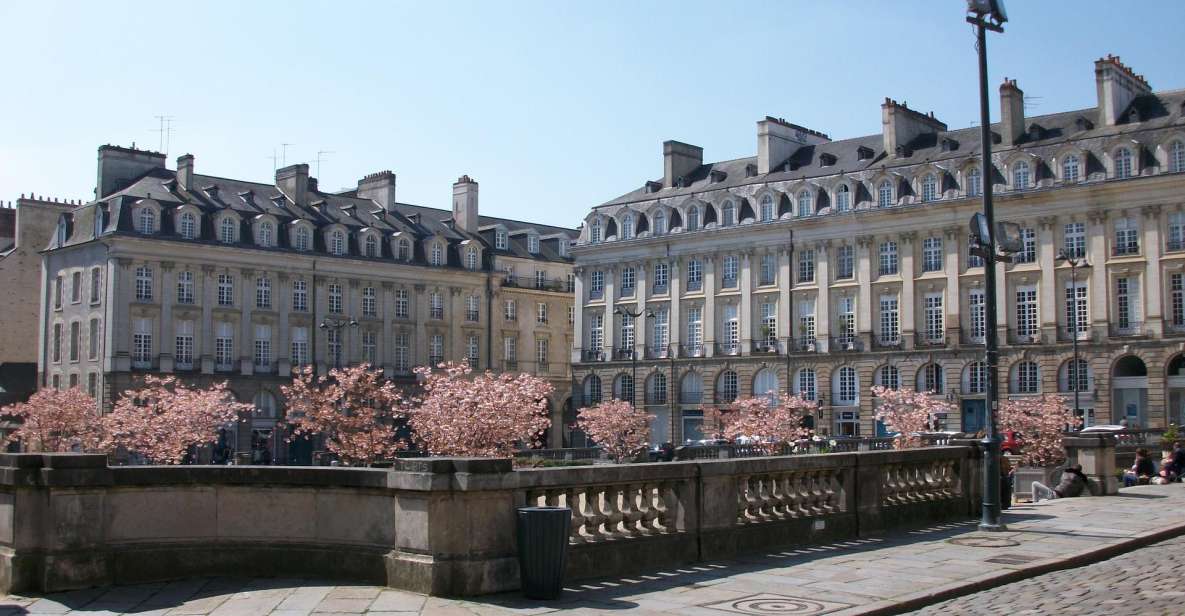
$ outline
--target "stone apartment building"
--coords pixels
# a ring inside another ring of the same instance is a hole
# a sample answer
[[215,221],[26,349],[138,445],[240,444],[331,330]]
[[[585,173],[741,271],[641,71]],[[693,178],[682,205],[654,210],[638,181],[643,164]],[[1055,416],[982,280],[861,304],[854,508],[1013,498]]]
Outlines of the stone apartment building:
[[[656,415],[652,441],[699,439],[705,410],[745,396],[777,391],[799,393],[822,403],[816,426],[823,433],[870,436],[884,431],[874,419],[873,385],[914,387],[948,399],[957,412],[943,419],[947,429],[975,431],[984,427],[984,264],[968,250],[968,221],[981,207],[981,187],[990,180],[996,191],[997,219],[1021,224],[1024,250],[997,266],[1001,395],[1014,397],[1078,391],[1087,422],[1153,426],[1185,420],[1185,90],[1158,92],[1115,56],[1094,62],[1097,107],[1025,118],[1022,89],[1011,79],[999,86],[1001,120],[993,125],[993,168],[982,170],[978,127],[952,130],[937,118],[887,98],[881,108],[883,133],[842,140],[773,117],[757,122],[757,156],[705,164],[701,148],[669,140],[663,147],[664,176],[592,209],[585,219],[575,254],[577,309],[572,358],[578,405],[613,396],[635,400]],[[1082,261],[1085,267],[1073,268],[1062,256]],[[1071,348],[1075,337],[1080,345],[1077,363]]]
[[[238,399],[256,404],[251,420],[225,431],[219,450],[250,453],[253,461],[309,462],[312,445],[302,440],[287,444],[276,423],[284,414],[280,387],[290,381],[293,369],[312,364],[320,374],[337,365],[371,363],[396,380],[412,383],[414,366],[465,360],[479,370],[508,368],[545,376],[555,385],[549,441],[558,447],[563,441],[561,415],[570,391],[570,324],[564,317],[572,308],[570,244],[577,231],[479,215],[477,182],[464,175],[452,187],[452,211],[397,202],[395,173],[386,171],[362,177],[353,191],[324,193],[303,163],[277,170],[274,185],[197,174],[193,155],[180,156],[175,170],[166,168],[163,154],[108,145],[99,148],[96,200],[60,213],[42,260],[38,366],[42,387],[82,386],[107,406],[142,373],[172,374],[199,383],[226,380]],[[541,320],[505,311],[512,303],[524,313],[548,315]]]
[[59,215],[80,205],[81,201],[50,199],[43,196],[39,198],[32,194],[27,197],[23,195],[14,202],[0,203],[0,406],[24,400],[37,389],[37,330],[39,302],[41,251],[47,247],[57,225]]

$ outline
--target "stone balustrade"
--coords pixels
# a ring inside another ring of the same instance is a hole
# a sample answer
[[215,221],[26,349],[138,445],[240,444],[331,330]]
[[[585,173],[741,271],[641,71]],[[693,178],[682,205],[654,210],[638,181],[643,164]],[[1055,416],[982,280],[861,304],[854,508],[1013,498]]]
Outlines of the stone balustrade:
[[568,506],[573,510],[568,571],[570,579],[622,574],[694,562],[730,558],[740,553],[873,535],[892,529],[972,517],[978,509],[979,453],[975,445],[961,442],[953,447],[640,464],[513,469],[510,460],[427,458],[398,460],[392,469],[282,467],[108,467],[104,456],[79,454],[0,454],[0,592],[55,591],[94,585],[136,583],[202,575],[267,575],[342,578],[438,595],[471,595],[512,590],[519,586],[514,526],[516,508],[526,505]]

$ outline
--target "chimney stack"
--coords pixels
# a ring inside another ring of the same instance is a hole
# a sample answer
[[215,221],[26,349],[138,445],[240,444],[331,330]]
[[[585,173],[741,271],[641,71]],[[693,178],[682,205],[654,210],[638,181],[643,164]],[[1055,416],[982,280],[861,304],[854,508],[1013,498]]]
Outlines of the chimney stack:
[[663,187],[668,188],[674,187],[679,179],[689,175],[703,164],[703,149],[700,147],[676,141],[670,140],[663,143],[664,166],[664,174]]
[[177,166],[176,178],[179,186],[186,190],[193,190],[193,181],[195,157],[191,154],[185,154],[177,158],[176,162]]
[[380,172],[369,174],[357,182],[357,194],[359,198],[371,199],[384,208],[387,212],[393,212],[396,204],[396,176],[390,169]]
[[825,134],[788,122],[783,119],[768,116],[763,120],[757,122],[758,151],[757,174],[766,174],[791,157],[798,148],[807,145],[816,145],[829,142],[829,137]]
[[1135,74],[1133,70],[1121,62],[1119,57],[1108,54],[1107,58],[1101,58],[1095,62],[1096,86],[1100,125],[1114,126],[1136,97],[1151,93],[1151,87],[1143,76]]
[[1017,85],[1016,80],[1009,80],[1006,76],[999,89],[1000,100],[1002,140],[1004,144],[1015,145],[1026,132],[1025,126],[1023,92]]
[[295,203],[299,206],[304,206],[308,204],[307,196],[309,185],[309,165],[301,163],[282,168],[276,171],[275,182],[277,187]]
[[98,148],[98,167],[96,187],[96,198],[103,198],[128,186],[135,180],[150,170],[158,168],[164,169],[166,157],[162,153],[110,145],[103,145]]
[[453,215],[452,219],[457,228],[469,233],[477,233],[479,216],[478,203],[478,183],[467,175],[462,175],[453,186]]
[[882,107],[883,143],[885,151],[888,156],[895,156],[899,147],[908,148],[911,142],[917,137],[924,134],[935,134],[947,130],[947,125],[934,117],[933,113],[925,114],[909,109],[905,101],[899,102],[886,97]]

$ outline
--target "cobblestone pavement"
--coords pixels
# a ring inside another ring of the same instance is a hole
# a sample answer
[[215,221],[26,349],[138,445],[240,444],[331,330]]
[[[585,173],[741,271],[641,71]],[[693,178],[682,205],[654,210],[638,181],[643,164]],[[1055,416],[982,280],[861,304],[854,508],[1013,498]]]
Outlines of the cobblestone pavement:
[[[989,614],[1007,616],[1022,614],[1185,614],[1185,593],[1172,590],[1185,569],[1185,540],[1157,545],[1091,568],[1037,575],[1076,562],[1091,562],[1185,532],[1185,484],[1125,488],[1118,497],[1062,499],[1012,508],[1004,517],[1009,531],[987,534],[977,532],[973,521],[835,544],[778,550],[729,561],[695,564],[626,577],[574,582],[557,602],[529,602],[514,593],[460,600],[429,597],[385,588],[308,580],[204,578],[156,584],[92,589],[34,597],[0,597],[0,616],[35,614],[102,616],[127,613],[145,616],[317,616],[333,614],[429,614],[443,616],[485,614],[675,614],[697,616],[755,615],[844,616],[904,609],[908,605],[926,605],[938,597],[963,597],[940,609],[928,608],[923,614]],[[968,594],[1023,577],[1033,578],[1013,585],[1018,590]],[[1178,570],[1157,576],[1157,568],[1172,566]],[[1138,566],[1134,577],[1124,569]],[[1173,546],[1182,554],[1171,557]]]
[[1033,614],[1096,615],[1117,616],[1134,615],[1147,616],[1168,615],[1177,616],[1185,613],[1185,589],[1180,582],[1185,574],[1185,538],[1177,538],[1160,543],[1101,562],[1077,568],[1054,572],[938,604],[910,613],[916,616],[965,616],[993,615],[1021,616]]

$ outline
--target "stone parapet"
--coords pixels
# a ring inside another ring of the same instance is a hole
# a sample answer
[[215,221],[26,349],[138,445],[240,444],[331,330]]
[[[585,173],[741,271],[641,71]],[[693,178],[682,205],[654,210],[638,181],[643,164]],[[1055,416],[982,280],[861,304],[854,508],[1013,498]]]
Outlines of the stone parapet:
[[397,460],[391,469],[223,466],[107,467],[105,456],[78,454],[0,454],[0,592],[49,592],[96,585],[140,583],[200,575],[268,575],[349,579],[437,595],[462,596],[513,590],[519,587],[514,509],[526,505],[563,505],[573,508],[569,578],[624,574],[642,569],[726,558],[750,551],[874,535],[894,529],[969,517],[977,510],[978,456],[974,447],[953,446],[910,450],[516,470],[509,460],[438,458]]

